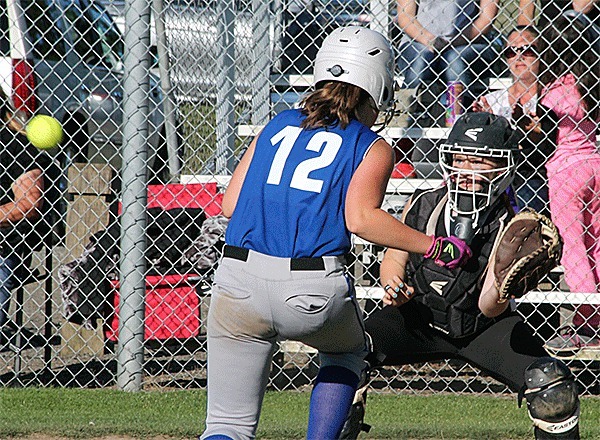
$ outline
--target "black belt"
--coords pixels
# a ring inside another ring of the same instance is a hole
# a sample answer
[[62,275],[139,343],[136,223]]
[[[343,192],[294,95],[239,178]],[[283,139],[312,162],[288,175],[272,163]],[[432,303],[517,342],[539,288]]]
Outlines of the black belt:
[[[290,271],[308,271],[325,270],[324,258],[318,257],[316,258],[290,258]],[[223,257],[230,258],[246,262],[248,258],[249,250],[244,248],[228,245],[224,247]]]

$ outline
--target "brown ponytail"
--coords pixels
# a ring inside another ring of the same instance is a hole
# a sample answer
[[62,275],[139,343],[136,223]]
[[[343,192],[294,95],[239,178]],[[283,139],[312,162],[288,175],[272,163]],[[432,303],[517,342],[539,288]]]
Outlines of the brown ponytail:
[[320,128],[339,124],[342,129],[346,128],[352,119],[356,119],[355,111],[358,106],[368,100],[369,96],[365,91],[358,87],[350,84],[332,81],[326,83],[321,87],[311,93],[299,102],[303,113],[307,117],[301,124],[302,128]]

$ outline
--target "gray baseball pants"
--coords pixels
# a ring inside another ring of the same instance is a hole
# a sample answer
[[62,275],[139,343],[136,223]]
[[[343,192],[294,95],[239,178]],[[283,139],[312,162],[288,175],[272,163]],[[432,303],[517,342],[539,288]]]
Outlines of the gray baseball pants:
[[201,438],[216,434],[225,435],[237,440],[254,438],[268,381],[272,357],[278,341],[288,339],[302,342],[319,350],[321,367],[335,365],[344,367],[360,375],[365,365],[363,360],[367,350],[361,311],[355,298],[352,283],[345,273],[344,257],[329,257],[306,259],[278,258],[226,245],[225,254],[215,274],[208,320],[208,401],[206,429]]

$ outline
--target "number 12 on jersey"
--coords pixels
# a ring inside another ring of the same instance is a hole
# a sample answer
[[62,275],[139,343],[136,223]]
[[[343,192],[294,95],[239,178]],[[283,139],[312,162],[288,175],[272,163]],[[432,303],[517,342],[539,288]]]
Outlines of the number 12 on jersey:
[[[290,187],[300,190],[320,193],[323,186],[323,180],[311,178],[308,175],[313,171],[325,168],[333,163],[339,151],[342,144],[342,137],[336,133],[320,131],[314,134],[307,144],[306,150],[313,151],[321,154],[317,156],[305,159],[297,165],[293,173],[290,183]],[[291,126],[286,126],[269,140],[274,147],[280,144],[272,162],[267,180],[267,184],[276,185],[280,185],[283,172],[291,152],[303,128]]]

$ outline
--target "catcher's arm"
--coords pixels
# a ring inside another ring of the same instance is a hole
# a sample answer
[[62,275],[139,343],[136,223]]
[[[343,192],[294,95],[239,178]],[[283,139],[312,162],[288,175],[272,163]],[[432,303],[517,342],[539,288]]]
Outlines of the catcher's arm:
[[[382,302],[387,305],[398,306],[402,305],[410,299],[414,289],[408,287],[404,281],[406,267],[409,257],[409,253],[398,249],[388,248],[384,254],[380,269],[380,280],[385,290]],[[407,213],[412,201],[412,197],[410,197],[403,209],[401,220],[405,223]]]
[[[520,298],[531,290],[536,288],[540,280],[559,264],[562,251],[562,241],[556,227],[550,219],[530,209],[524,209],[508,222],[496,241],[488,267],[488,273],[484,284],[487,289],[480,297],[480,307],[483,313],[489,316],[508,304],[509,298]],[[494,297],[498,305],[494,306],[491,301]],[[493,288],[489,284],[493,279]],[[493,275],[489,273],[491,268]]]
[[383,299],[382,300],[384,304],[397,307],[405,303],[412,298],[414,288],[408,286],[404,280],[405,273],[405,269],[408,259],[408,253],[400,250],[389,248],[386,252],[382,261],[380,271],[380,278],[385,290]]
[[510,304],[508,301],[504,302],[499,302],[500,299],[498,290],[496,286],[496,278],[495,278],[493,261],[495,260],[495,248],[490,258],[490,264],[488,264],[482,289],[479,299],[478,305],[480,310],[486,317],[491,318],[498,316],[506,310]]
[[497,250],[503,238],[502,232],[505,231],[508,225],[503,223],[502,227],[495,240],[485,273],[485,277],[478,304],[479,308],[484,315],[489,318],[493,318],[500,315],[509,307],[510,303],[507,301],[501,301],[500,294],[498,288],[498,280],[495,273],[496,267]]

